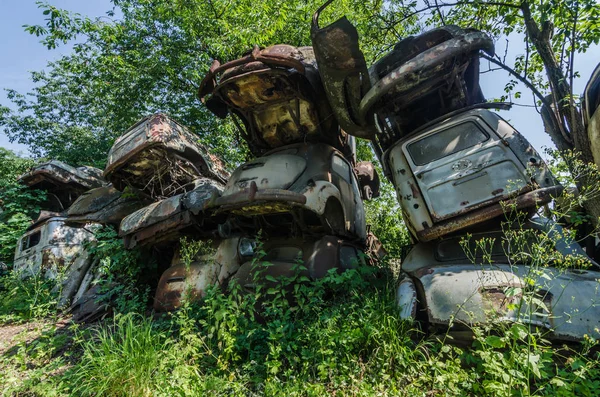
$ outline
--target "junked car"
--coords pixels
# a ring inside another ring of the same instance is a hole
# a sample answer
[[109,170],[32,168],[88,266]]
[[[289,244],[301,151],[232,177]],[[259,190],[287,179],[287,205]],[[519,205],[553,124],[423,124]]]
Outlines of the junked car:
[[585,88],[583,96],[583,111],[584,125],[586,126],[591,149],[596,165],[600,168],[600,84],[600,64],[596,66]]
[[202,101],[215,115],[223,118],[231,114],[242,136],[248,144],[250,151],[256,156],[261,156],[270,150],[293,143],[310,142],[323,142],[332,146],[349,156],[349,138],[345,133],[341,132],[335,118],[331,117],[331,109],[324,93],[312,48],[279,44],[262,49],[256,47],[248,54],[240,58],[221,65],[219,61],[215,61],[200,85],[198,94]]
[[118,234],[123,238],[126,248],[131,249],[137,246],[168,244],[179,239],[183,235],[190,234],[196,237],[215,237],[217,230],[217,220],[204,213],[205,207],[212,201],[221,195],[223,185],[211,179],[205,178],[200,178],[193,182],[192,190],[150,204],[126,216],[121,222]]
[[263,283],[267,285],[277,284],[277,279],[286,278],[292,279],[296,276],[303,276],[313,280],[325,277],[331,269],[336,269],[340,272],[366,265],[371,263],[371,259],[368,255],[364,245],[358,244],[329,235],[318,238],[274,238],[265,241],[261,248],[265,255],[261,256],[247,249],[248,254],[242,255],[246,260],[232,277],[230,283],[235,282],[249,292],[256,288],[257,283]]
[[229,175],[222,160],[210,153],[207,148],[198,142],[198,137],[185,127],[166,115],[159,113],[142,118],[117,139],[109,152],[107,165],[104,174],[117,190],[123,191],[127,186],[152,199],[160,199],[182,193],[193,187],[192,182],[201,177],[209,178],[221,183],[225,183]]
[[[417,320],[430,332],[447,332],[458,340],[472,337],[471,326],[479,325],[517,322],[543,330],[547,338],[559,341],[582,341],[585,335],[598,338],[600,325],[600,267],[590,259],[576,242],[571,241],[559,225],[544,218],[533,218],[520,230],[507,232],[498,225],[479,228],[466,238],[464,234],[454,234],[435,241],[416,244],[402,263],[403,278],[397,290],[397,299],[401,318]],[[531,258],[537,247],[541,247],[545,252],[556,252],[555,258],[557,263],[532,263]],[[589,264],[589,268],[573,267],[559,269],[555,265],[566,258],[578,259]],[[544,233],[542,238],[537,237],[537,233]]]
[[66,224],[66,218],[43,212],[40,217],[17,242],[14,259],[14,268],[22,277],[37,276],[58,280],[57,288],[60,292],[59,305],[64,306],[68,305],[71,298],[76,293],[83,278],[92,262],[90,256],[83,245],[95,241],[92,226],[80,227],[73,227]]
[[504,213],[503,203],[512,203],[520,210],[544,204],[561,194],[562,188],[552,175],[538,153],[522,135],[496,113],[485,109],[472,109],[454,113],[435,121],[392,145],[382,156],[384,170],[394,185],[404,218],[413,237],[419,241],[430,241],[444,235],[499,216]]
[[124,217],[139,209],[149,203],[135,194],[126,194],[115,189],[112,185],[108,185],[90,190],[82,194],[67,210],[67,222],[79,224],[94,223],[118,225]]
[[205,296],[209,287],[223,285],[240,267],[247,255],[252,255],[252,248],[255,241],[244,238],[237,237],[223,240],[219,243],[215,252],[197,255],[190,263],[184,263],[178,250],[172,260],[172,265],[162,274],[156,290],[154,301],[154,310],[159,311],[170,311],[179,308],[185,300],[189,302],[195,302]]
[[94,188],[100,187],[106,184],[102,176],[102,171],[93,167],[85,166],[76,168],[57,160],[52,160],[36,166],[30,171],[24,174],[19,177],[19,182],[33,189],[37,189],[46,191],[47,195],[46,203],[43,204],[43,208],[50,211],[59,212],[65,211],[82,193]]
[[410,36],[397,43],[393,50],[368,68],[358,43],[359,37],[355,28],[345,17],[325,27],[319,27],[319,15],[332,1],[328,1],[314,14],[311,30],[311,38],[323,83],[334,113],[342,128],[350,134],[364,138],[381,140],[384,147],[424,124],[449,112],[485,101],[479,86],[479,51],[482,50],[493,56],[494,48],[492,39],[484,33],[471,29],[464,29],[451,25],[429,31],[417,36]]
[[440,28],[431,30],[417,36],[410,36],[397,43],[393,50],[373,64],[369,69],[372,86],[362,99],[360,105],[360,117],[367,117],[370,113],[375,115],[378,129],[377,140],[385,148],[427,123],[451,112],[485,102],[479,83],[479,55],[482,50],[490,55],[494,55],[494,45],[492,39],[485,33],[471,29],[463,29],[451,24]]
[[313,144],[295,144],[276,149],[239,167],[234,171],[221,196],[210,202],[207,208],[215,214],[224,214],[229,217],[220,227],[220,232],[223,237],[228,237],[238,232],[252,233],[261,229],[269,236],[279,236],[283,233],[290,234],[331,234],[364,241],[366,234],[365,215],[360,186],[352,166],[341,152],[330,146],[322,143]]

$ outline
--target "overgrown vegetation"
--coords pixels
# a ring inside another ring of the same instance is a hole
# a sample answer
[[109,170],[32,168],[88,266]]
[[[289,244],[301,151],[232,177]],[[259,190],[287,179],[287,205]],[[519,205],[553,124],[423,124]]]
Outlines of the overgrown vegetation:
[[[597,343],[591,339],[575,350],[566,346],[557,348],[546,341],[543,334],[518,323],[500,328],[474,328],[473,347],[461,347],[434,339],[423,339],[411,324],[400,321],[394,301],[394,281],[384,269],[363,268],[339,274],[334,272],[321,281],[294,283],[292,289],[259,287],[251,293],[233,285],[229,290],[212,289],[204,301],[196,305],[187,304],[177,312],[153,319],[132,313],[118,315],[101,326],[86,330],[75,329],[70,332],[46,331],[33,342],[25,343],[3,356],[0,363],[5,394],[30,392],[41,395],[256,395],[421,395],[479,395],[500,396],[523,395],[594,395],[598,393],[600,375],[597,358],[591,349]],[[62,355],[61,346],[72,344],[77,357]],[[41,376],[48,371],[54,376]],[[290,280],[277,280],[284,284]]]
[[33,216],[36,216],[45,197],[45,192],[28,189],[17,183],[17,178],[35,164],[34,160],[21,157],[6,149],[0,147],[0,263],[11,264],[14,256],[16,242],[30,224]]
[[[499,396],[528,395],[600,395],[600,372],[596,340],[588,337],[581,346],[550,345],[546,329],[529,326],[527,309],[516,322],[468,328],[473,335],[472,344],[455,344],[451,334],[429,335],[414,324],[400,321],[394,299],[397,280],[389,267],[356,269],[312,282],[297,275],[286,279],[268,279],[251,292],[238,285],[210,290],[204,300],[164,316],[146,315],[150,296],[148,276],[156,276],[156,262],[138,252],[125,250],[114,229],[104,228],[96,232],[97,242],[88,248],[97,260],[98,279],[116,315],[92,327],[56,325],[56,297],[51,284],[38,276],[23,280],[14,272],[0,279],[0,324],[45,319],[39,330],[31,330],[0,356],[0,389],[3,395],[327,395],[478,395]],[[27,27],[49,48],[83,37],[72,53],[51,64],[46,72],[32,73],[37,86],[29,95],[8,91],[15,109],[0,108],[0,124],[13,140],[28,144],[36,157],[49,156],[77,165],[102,166],[113,140],[138,118],[157,109],[167,111],[194,129],[211,150],[236,165],[248,154],[239,147],[232,123],[215,119],[196,101],[195,90],[212,59],[230,60],[257,44],[289,43],[295,45],[308,45],[310,17],[322,1],[161,1],[115,0],[119,21],[92,20],[41,3],[48,25]],[[467,21],[496,35],[525,31],[521,10],[531,3],[535,22],[547,32],[553,21],[558,33],[550,38],[572,87],[574,55],[598,41],[597,7],[591,2],[488,3],[459,1],[459,8],[430,7],[428,25],[452,21]],[[346,13],[359,28],[362,49],[370,61],[380,57],[398,38],[421,30],[414,2],[346,1],[337,1],[334,15],[323,15],[323,25]],[[14,180],[35,162],[0,148],[0,261],[11,265],[15,244],[44,199],[43,194],[24,190]],[[584,268],[585,263],[558,256],[553,248],[555,235],[532,233],[519,227],[506,233],[503,243],[512,246],[507,255],[514,262],[531,265],[527,281],[542,279],[548,263],[563,269]],[[385,183],[381,199],[367,204],[367,218],[393,258],[398,258],[409,239],[398,214],[392,187]],[[587,201],[597,199],[600,183],[587,183],[548,212],[571,226],[578,240],[593,234],[591,218],[580,211]],[[549,85],[543,74],[544,63],[527,35],[523,56],[518,57],[514,70],[546,95]],[[592,181],[587,164],[566,151],[554,170],[569,187],[576,181]],[[535,284],[530,288],[515,287],[504,292],[517,299],[512,310],[545,306],[539,295],[545,284]],[[474,244],[482,253],[470,257],[479,267],[493,263],[489,240]],[[373,156],[364,143],[359,145],[358,159],[370,160]],[[190,243],[183,262],[189,263],[200,247]],[[507,94],[514,91],[516,82],[507,83]]]
[[102,301],[107,303],[119,313],[143,313],[150,298],[150,280],[156,277],[157,269],[157,263],[149,253],[143,253],[138,250],[126,250],[123,243],[116,230],[111,226],[103,226],[95,230],[95,240],[85,247],[97,265],[95,272],[97,276],[95,282],[100,285],[99,292]]
[[45,279],[41,274],[37,274],[26,279],[22,278],[17,272],[9,272],[0,279],[0,324],[13,323],[19,323],[31,320],[52,317],[56,317],[57,301],[57,293],[52,291],[56,281]]

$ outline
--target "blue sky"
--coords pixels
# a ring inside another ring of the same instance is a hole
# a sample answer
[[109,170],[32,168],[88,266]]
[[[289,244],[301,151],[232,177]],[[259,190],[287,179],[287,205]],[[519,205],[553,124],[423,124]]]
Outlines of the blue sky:
[[[0,65],[0,105],[11,106],[6,96],[5,88],[10,88],[22,93],[30,91],[33,86],[29,72],[43,69],[49,61],[57,59],[63,54],[68,54],[71,49],[70,44],[51,51],[39,43],[39,38],[29,34],[24,31],[23,25],[44,25],[44,16],[34,0],[0,0],[0,6],[3,10],[0,14],[0,52],[3,56]],[[109,0],[49,0],[52,5],[92,17],[102,16],[113,7]],[[5,134],[0,130],[0,146],[27,153],[25,145],[11,144]]]
[[[51,52],[39,43],[39,38],[24,32],[23,25],[44,24],[44,17],[33,0],[0,0],[0,5],[3,11],[0,16],[0,52],[3,56],[0,65],[0,88],[11,88],[23,93],[28,92],[33,86],[30,80],[29,72],[43,69],[48,62],[70,52],[71,46],[63,46]],[[545,146],[552,146],[550,139],[544,132],[540,117],[533,108],[515,106],[511,111],[500,113],[503,117],[510,121],[516,129],[523,133],[538,150]],[[53,5],[91,17],[103,16],[113,6],[109,0],[49,0]],[[600,58],[600,49],[596,46],[587,52],[576,57],[576,68],[583,77],[575,81],[575,93],[582,93],[586,82]],[[481,83],[485,96],[490,98],[502,95],[504,86],[508,79],[508,74],[503,71],[496,71],[482,75]],[[4,133],[0,131],[0,146],[27,154],[26,146],[10,143]],[[509,45],[507,63],[511,64],[510,59],[520,52],[521,42],[520,37],[510,37],[512,45]],[[530,93],[524,87],[520,87],[524,97],[514,102],[531,105],[532,101]],[[0,104],[10,106],[5,91],[0,91]],[[505,40],[500,40],[495,51],[500,54],[504,54]],[[486,68],[487,61],[483,63],[482,70]]]

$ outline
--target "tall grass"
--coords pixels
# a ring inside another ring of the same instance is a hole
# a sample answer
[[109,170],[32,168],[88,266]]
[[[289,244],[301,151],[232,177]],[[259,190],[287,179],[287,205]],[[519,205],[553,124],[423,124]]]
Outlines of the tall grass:
[[[518,324],[498,328],[473,328],[474,338],[470,349],[423,337],[411,323],[400,321],[394,301],[395,280],[376,269],[358,269],[339,274],[333,272],[320,281],[294,283],[292,288],[259,288],[248,292],[235,285],[230,290],[211,289],[205,300],[196,305],[187,304],[178,311],[163,318],[154,319],[136,314],[121,315],[91,331],[78,331],[73,355],[77,362],[67,370],[50,377],[37,373],[35,380],[9,390],[38,395],[124,396],[218,395],[315,396],[369,396],[373,395],[430,396],[598,395],[600,391],[600,364],[594,352],[595,340],[590,340],[577,350],[567,347],[557,349],[545,341],[542,334]],[[289,280],[278,280],[283,285],[290,287]],[[28,361],[22,356],[12,364]]]

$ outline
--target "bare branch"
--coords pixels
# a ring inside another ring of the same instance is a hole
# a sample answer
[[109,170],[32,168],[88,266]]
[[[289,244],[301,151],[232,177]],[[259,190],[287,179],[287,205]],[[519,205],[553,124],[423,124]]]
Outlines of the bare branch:
[[[574,108],[573,97],[573,91],[574,69],[574,56],[576,44],[575,41],[577,22],[578,17],[579,13],[579,2],[576,2],[576,7],[574,11],[573,24],[571,38],[571,45],[569,65],[570,92],[570,101],[572,109]],[[574,112],[571,117],[575,117]]]
[[526,49],[525,62],[523,74],[524,78],[527,78],[528,74],[529,59],[530,53],[529,37],[527,31],[525,33],[525,41]]
[[439,6],[438,1],[439,0],[435,0],[435,6],[438,14],[443,25],[446,25],[444,18]]
[[423,8],[410,13],[405,15],[400,19],[392,23],[396,24],[400,23],[412,17],[421,13],[435,8],[439,10],[439,8],[444,7],[450,7],[460,5],[466,5],[491,6],[504,6],[518,9],[521,7],[517,4],[515,4],[500,2],[475,1],[471,2],[465,1],[460,1],[452,3],[438,3],[436,0],[436,4],[427,6]]
[[543,104],[550,106],[550,103],[546,101],[546,99],[532,84],[513,69],[509,67],[500,61],[494,58],[482,53],[481,57],[495,64],[501,68],[508,72],[525,85],[530,89]]

